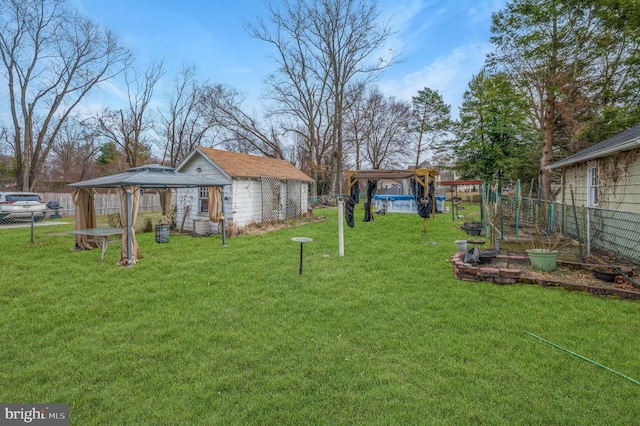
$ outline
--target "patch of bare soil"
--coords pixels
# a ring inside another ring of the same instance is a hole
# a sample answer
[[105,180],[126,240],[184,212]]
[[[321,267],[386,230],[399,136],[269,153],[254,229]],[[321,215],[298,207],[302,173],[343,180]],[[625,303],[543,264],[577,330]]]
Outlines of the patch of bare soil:
[[227,236],[231,237],[239,235],[258,235],[276,231],[281,229],[297,227],[305,225],[309,223],[318,222],[324,222],[327,220],[326,216],[322,216],[318,217],[303,217],[295,219],[265,223],[251,223],[243,227],[239,228],[230,223],[227,225]]

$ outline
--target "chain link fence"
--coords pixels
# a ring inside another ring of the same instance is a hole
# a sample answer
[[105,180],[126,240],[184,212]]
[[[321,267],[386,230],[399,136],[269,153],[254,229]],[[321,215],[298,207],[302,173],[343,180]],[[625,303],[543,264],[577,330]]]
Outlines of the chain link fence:
[[282,211],[281,200],[281,194],[280,179],[273,177],[267,177],[263,176],[261,179],[262,207],[262,222],[267,223],[272,223],[280,220]]
[[518,232],[522,235],[528,235],[540,228],[549,234],[557,232],[582,243],[589,254],[592,251],[600,251],[620,256],[640,265],[640,213],[576,206],[559,203],[540,201],[530,198],[522,198],[518,201],[514,196],[501,195],[499,205],[498,226],[502,228],[504,235],[511,233],[518,237]]
[[301,181],[297,180],[287,180],[286,187],[286,218],[293,218],[298,217],[302,215],[302,197],[303,195],[302,190]]
[[303,191],[301,181],[297,180],[290,180],[282,181],[278,178],[272,177],[261,177],[262,206],[262,222],[267,223],[272,223],[280,220],[296,218],[302,215],[302,204]]
[[578,241],[583,241],[588,253],[592,250],[598,250],[618,255],[626,258],[640,265],[640,214],[631,212],[594,208],[576,208],[558,203],[555,210],[555,219],[562,233]]

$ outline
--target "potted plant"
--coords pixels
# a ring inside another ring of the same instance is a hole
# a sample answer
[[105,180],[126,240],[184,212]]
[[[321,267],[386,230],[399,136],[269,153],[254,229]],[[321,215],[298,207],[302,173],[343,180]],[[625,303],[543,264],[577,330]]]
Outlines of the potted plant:
[[550,234],[536,227],[537,232],[532,241],[534,246],[530,249],[526,250],[531,264],[533,268],[539,270],[547,272],[555,270],[557,266],[557,259],[558,249],[561,248],[562,238],[561,234],[557,233],[552,233]]

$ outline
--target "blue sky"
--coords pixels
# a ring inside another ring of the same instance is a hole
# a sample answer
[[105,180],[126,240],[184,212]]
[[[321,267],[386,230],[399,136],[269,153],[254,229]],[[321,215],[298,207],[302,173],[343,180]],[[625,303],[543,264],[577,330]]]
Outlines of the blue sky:
[[[72,0],[80,12],[111,29],[144,61],[154,58],[164,60],[166,72],[164,83],[168,85],[184,64],[195,65],[201,77],[213,83],[229,84],[247,96],[247,105],[258,105],[264,79],[274,68],[267,45],[249,36],[244,29],[244,23],[255,21],[256,17],[267,17],[264,0],[108,0]],[[404,62],[389,68],[377,83],[384,93],[408,101],[424,86],[437,90],[442,94],[446,103],[451,104],[453,116],[457,116],[459,105],[470,78],[479,71],[489,48],[491,13],[503,8],[507,0],[379,0],[380,12],[397,31],[385,47],[399,51]]]

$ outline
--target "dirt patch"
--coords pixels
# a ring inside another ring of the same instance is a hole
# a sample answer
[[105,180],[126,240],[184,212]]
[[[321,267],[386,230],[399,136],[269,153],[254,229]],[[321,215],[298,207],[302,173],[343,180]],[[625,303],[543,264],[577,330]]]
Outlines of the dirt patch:
[[239,235],[259,235],[280,230],[283,229],[303,226],[309,223],[324,222],[327,220],[327,216],[321,216],[317,217],[303,217],[289,220],[266,223],[251,223],[243,227],[236,227],[230,222],[227,227],[227,236],[231,237]]

